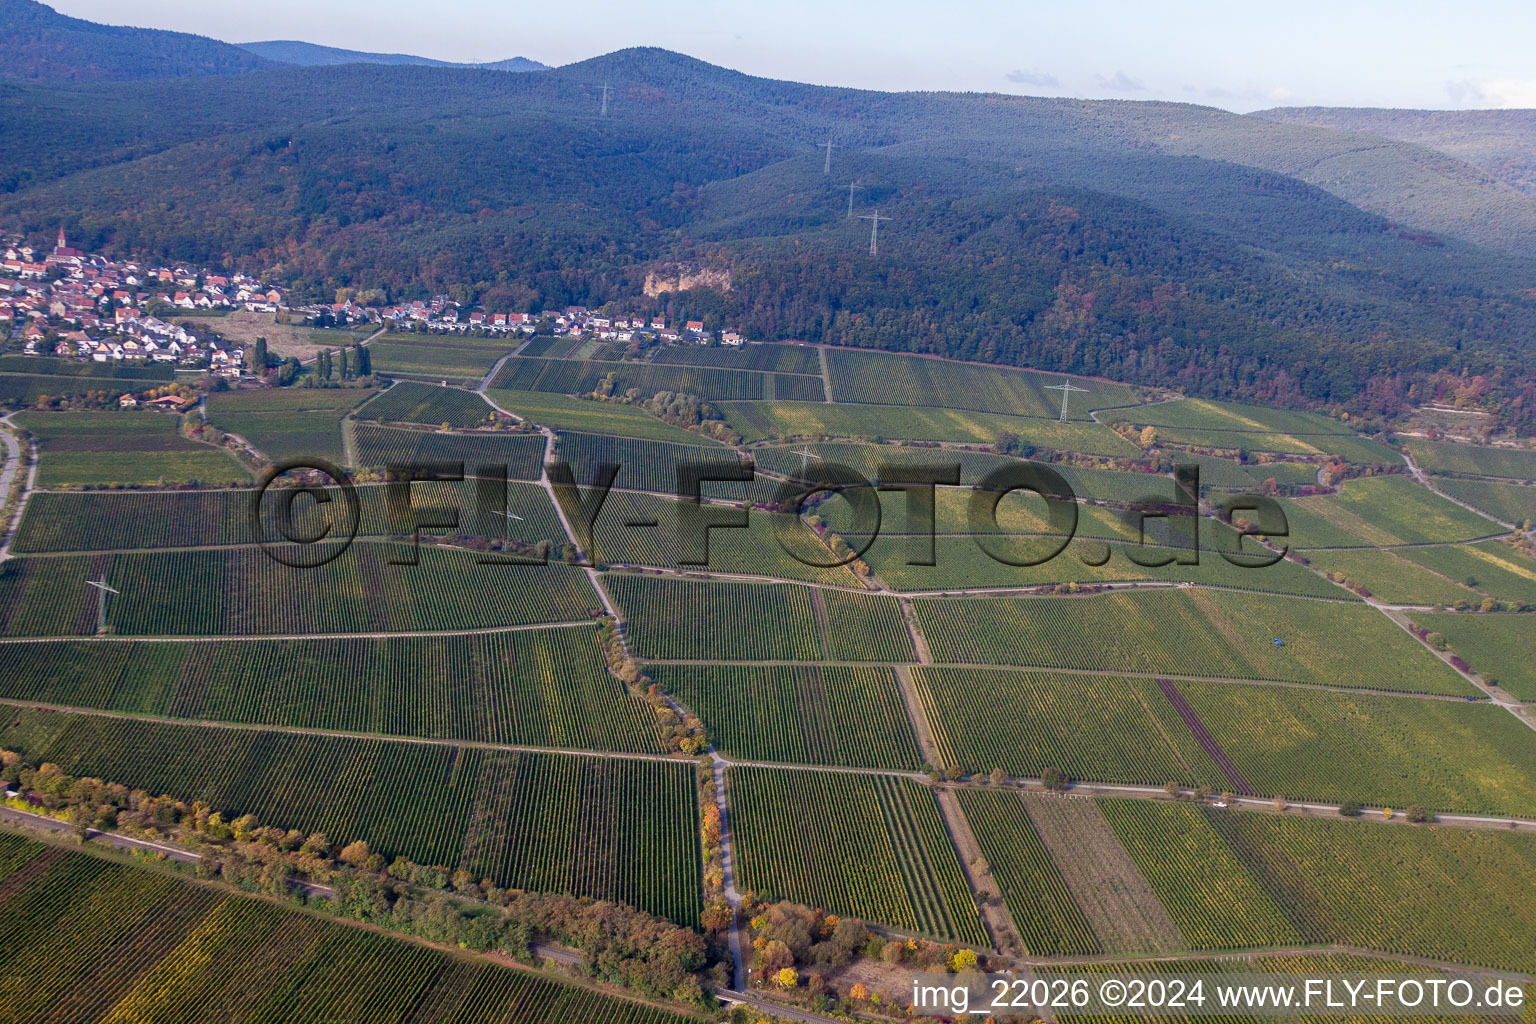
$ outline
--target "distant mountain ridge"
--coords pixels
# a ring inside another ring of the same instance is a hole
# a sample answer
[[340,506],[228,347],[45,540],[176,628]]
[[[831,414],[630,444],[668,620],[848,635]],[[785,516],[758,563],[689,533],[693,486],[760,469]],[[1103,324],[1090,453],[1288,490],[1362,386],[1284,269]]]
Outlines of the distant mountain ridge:
[[1372,135],[1429,147],[1468,163],[1502,183],[1536,196],[1536,110],[1524,109],[1494,110],[1436,110],[1365,108],[1296,107],[1258,111],[1252,116],[1281,123],[1329,128]]
[[[329,301],[339,288],[382,291],[393,299],[456,290],[493,310],[637,304],[648,273],[663,264],[729,266],[731,291],[699,290],[667,299],[669,315],[739,324],[748,335],[932,354],[1125,380],[1280,405],[1342,405],[1366,417],[1399,410],[1443,373],[1486,374],[1489,400],[1519,429],[1536,434],[1536,201],[1443,151],[1359,133],[1268,120],[1190,104],[860,90],[757,78],[657,48],[632,48],[538,74],[484,74],[456,67],[372,65],[289,66],[185,82],[0,86],[0,220],[44,244],[62,225],[87,248],[222,265],[236,255],[300,295]],[[882,213],[879,258],[868,253],[869,227],[848,215],[850,182],[858,214]],[[828,175],[818,145],[831,134],[838,146]]]
[[118,81],[239,74],[275,67],[274,63],[238,47],[206,37],[172,31],[105,25],[66,16],[35,0],[0,0],[0,79],[27,82],[50,81]]
[[521,56],[485,63],[452,62],[408,54],[359,51],[294,40],[270,40],[235,44],[239,48],[272,62],[300,66],[327,66],[358,63],[401,66],[405,65],[468,68],[517,72],[548,70],[548,65]]

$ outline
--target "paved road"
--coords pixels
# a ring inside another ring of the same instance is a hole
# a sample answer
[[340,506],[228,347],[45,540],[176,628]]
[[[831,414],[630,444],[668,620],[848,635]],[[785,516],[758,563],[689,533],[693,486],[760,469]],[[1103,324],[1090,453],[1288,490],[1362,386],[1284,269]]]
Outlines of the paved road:
[[[0,548],[0,562],[12,557],[10,547],[17,532],[29,498],[34,490],[38,468],[37,460],[34,456],[30,461],[26,479],[20,491]],[[8,429],[0,432],[6,448],[6,461],[4,469],[0,473],[0,502],[5,500],[24,460],[21,443]],[[0,421],[13,430],[20,430],[7,413]],[[35,456],[36,446],[31,443],[29,455]]]
[[[189,863],[202,859],[198,854],[182,849],[105,831],[90,829],[86,831],[86,839],[100,840],[115,848],[160,853],[172,860]],[[0,806],[0,819],[61,834],[73,834],[76,829],[69,823],[44,815],[21,811],[14,808]]]

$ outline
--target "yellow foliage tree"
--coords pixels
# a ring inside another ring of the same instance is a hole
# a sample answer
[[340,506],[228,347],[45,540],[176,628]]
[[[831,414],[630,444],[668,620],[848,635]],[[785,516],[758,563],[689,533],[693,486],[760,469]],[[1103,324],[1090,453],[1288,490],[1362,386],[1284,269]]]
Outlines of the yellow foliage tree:
[[776,972],[774,976],[775,983],[780,987],[786,989],[794,988],[798,983],[798,972],[792,967],[785,967]]

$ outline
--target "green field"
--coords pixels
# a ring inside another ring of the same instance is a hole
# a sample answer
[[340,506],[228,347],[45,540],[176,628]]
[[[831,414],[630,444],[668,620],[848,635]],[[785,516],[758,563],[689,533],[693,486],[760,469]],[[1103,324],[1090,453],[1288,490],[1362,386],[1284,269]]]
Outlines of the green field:
[[1133,458],[1141,451],[1108,428],[1091,423],[1069,422],[940,408],[891,405],[846,405],[779,401],[775,402],[717,402],[729,425],[748,442],[776,439],[847,437],[868,440],[907,439],[992,445],[1001,431],[1014,432],[1024,442],[1046,449]]
[[1476,445],[1427,441],[1414,438],[1404,439],[1404,444],[1420,468],[1432,473],[1437,473],[1500,477],[1529,482],[1536,482],[1536,450],[1503,448]]
[[1532,660],[1532,640],[1536,633],[1536,617],[1529,615],[1487,614],[1416,614],[1412,620],[1418,625],[1443,637],[1453,653],[1461,657],[1488,682],[1495,684],[1518,700],[1536,703],[1536,664]]
[[[600,603],[582,571],[554,563],[546,566],[482,564],[477,553],[422,544],[418,565],[391,565],[389,560],[409,556],[408,543],[358,542],[334,560],[319,568],[296,568],[280,564],[258,548],[72,556],[15,558],[0,564],[0,619],[8,636],[88,635],[96,631],[97,592],[85,580],[104,580],[120,592],[106,600],[109,629],[123,636],[194,635],[255,635],[469,629],[587,619]],[[297,557],[314,557],[318,551],[304,548]]]
[[465,463],[465,473],[473,473],[478,466],[506,465],[512,479],[534,480],[539,479],[546,441],[540,433],[503,431],[465,433],[447,433],[439,431],[384,427],[360,422],[355,428],[358,467],[383,468],[393,465],[407,466],[434,463]]
[[1437,489],[1500,520],[1518,525],[1536,523],[1536,486],[1491,481],[1450,478],[1438,478],[1434,482]]
[[[19,553],[148,549],[256,543],[250,523],[250,504],[257,494],[252,488],[235,490],[39,492],[32,494],[12,547]],[[457,482],[424,481],[411,484],[412,517],[436,516],[436,510],[457,509],[462,532],[534,543],[543,540],[563,541],[563,531],[546,492],[534,483],[508,482],[503,500],[493,495],[482,515],[477,480]],[[290,507],[294,530],[311,537],[327,526],[341,534],[350,527],[350,511],[340,487],[327,488],[328,503],[303,498]],[[391,518],[384,485],[358,485],[358,534],[363,537],[408,534],[411,528],[402,508],[399,520]],[[262,497],[262,522],[267,538],[279,538],[281,526],[275,505],[283,495],[274,489]],[[519,520],[496,514],[510,510]]]
[[[203,800],[230,819],[250,812],[263,824],[326,834],[337,845],[361,838],[387,857],[404,856],[420,864],[464,869],[504,886],[618,900],[687,925],[697,923],[702,895],[693,763],[490,750],[448,744],[352,739],[281,732],[56,715],[48,743],[21,752],[38,761],[58,764],[66,773],[100,778],[189,801]],[[13,750],[14,736],[0,733]]]
[[1079,907],[1040,838],[1017,792],[962,789],[957,793],[965,815],[1002,894],[1009,913],[1031,956],[1091,955],[1104,952],[1087,918]]
[[1210,733],[1260,795],[1332,803],[1354,800],[1373,806],[1422,806],[1438,811],[1531,817],[1536,814],[1536,732],[1505,710],[1484,701],[1478,704],[1326,692],[1290,687],[1181,682],[1178,689]]
[[1377,546],[1466,541],[1504,533],[1504,528],[1437,495],[1405,476],[1395,475],[1347,480],[1338,494],[1295,499],[1294,503]]
[[1536,909],[1528,895],[1536,881],[1536,848],[1530,836],[1495,830],[1406,826],[1203,809],[1173,802],[1100,798],[1099,805],[1189,943],[1196,949],[1335,943],[1451,962],[1530,972],[1536,967]]
[[0,991],[0,1016],[7,1020],[226,1021],[374,1024],[538,1024],[557,1020],[609,1024],[681,1024],[690,1019],[480,960],[454,956],[426,946],[241,895],[8,835],[0,835],[0,951],[7,966],[7,983]]
[[782,899],[891,926],[899,931],[983,946],[990,944],[932,794],[919,784],[889,776],[837,774],[736,766],[726,773],[738,862],[738,885],[769,901]]
[[1404,557],[1401,549],[1351,549],[1307,551],[1306,556],[1313,567],[1322,571],[1336,574],[1365,588],[1377,599],[1394,604],[1441,604],[1449,606],[1460,600],[1481,602],[1483,595],[1466,587],[1462,583],[1431,571]]
[[341,420],[352,409],[378,392],[366,389],[291,388],[218,392],[210,396],[207,403],[209,422],[218,429],[239,435],[274,462],[303,457],[320,457],[338,466],[344,463],[341,434]]
[[632,405],[581,399],[552,393],[496,389],[487,392],[488,397],[498,405],[541,426],[559,430],[578,431],[623,437],[711,446],[715,442],[685,429],[670,425]]
[[475,393],[461,389],[402,380],[357,410],[356,419],[390,422],[404,422],[458,428],[471,428],[484,425],[495,411]]
[[250,482],[250,474],[231,453],[180,435],[181,417],[150,411],[117,411],[113,412],[18,413],[12,421],[33,434],[41,450],[36,485],[42,488],[120,485],[149,486],[164,484],[197,483],[215,486]]
[[823,659],[821,636],[808,587],[796,584],[686,581],[623,573],[604,574],[603,583],[621,607],[630,643],[640,657],[665,660],[767,660],[818,661]]
[[914,599],[913,605],[936,662],[1148,672],[1244,679],[1268,679],[1431,694],[1473,695],[1478,692],[1379,612],[1364,605],[1202,590],[1160,590],[1062,598]]
[[654,712],[606,672],[590,627],[470,635],[280,641],[266,640],[192,643],[143,641],[0,643],[0,696],[23,701],[190,719],[426,738],[591,750],[664,753]]
[[1088,393],[1071,395],[1070,418],[1087,421],[1091,409],[1137,405],[1140,399],[1131,387],[1106,381],[1019,370],[993,365],[980,365],[854,349],[831,347],[826,350],[833,398],[835,402],[937,407],[1056,419],[1060,409],[1060,393],[1044,389],[1068,381]]
[[664,690],[701,717],[720,752],[733,759],[915,770],[923,762],[896,681],[889,668],[676,666],[655,666],[650,672]]
[[921,667],[911,673],[944,765],[984,774],[998,767],[1010,776],[1039,778],[1047,768],[1056,768],[1074,779],[1160,786],[1172,780],[1188,786],[1204,783],[1219,789],[1227,786],[1220,770],[1179,720],[1177,712],[1153,680],[1035,672]]
[[1402,549],[1401,554],[1410,560],[1449,577],[1460,581],[1502,600],[1536,606],[1536,561],[1519,553],[1513,546],[1499,541],[1490,541],[1475,545],[1423,547]]

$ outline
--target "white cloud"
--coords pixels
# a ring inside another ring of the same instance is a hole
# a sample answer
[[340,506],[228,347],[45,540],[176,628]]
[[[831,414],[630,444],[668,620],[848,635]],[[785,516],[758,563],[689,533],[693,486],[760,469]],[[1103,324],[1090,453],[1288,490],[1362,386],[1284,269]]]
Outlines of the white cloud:
[[1457,106],[1506,109],[1517,108],[1536,108],[1536,79],[1521,79],[1505,77],[1478,81],[1468,79],[1446,82],[1446,89],[1453,103]]
[[1095,75],[1095,82],[1101,88],[1117,92],[1136,92],[1145,91],[1146,87],[1142,82],[1129,76],[1122,70],[1117,70],[1113,76]]
[[1029,86],[1044,88],[1059,88],[1061,83],[1055,75],[1031,69],[1027,70],[1015,69],[1004,76],[1008,81]]

